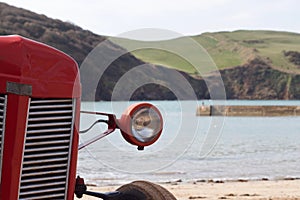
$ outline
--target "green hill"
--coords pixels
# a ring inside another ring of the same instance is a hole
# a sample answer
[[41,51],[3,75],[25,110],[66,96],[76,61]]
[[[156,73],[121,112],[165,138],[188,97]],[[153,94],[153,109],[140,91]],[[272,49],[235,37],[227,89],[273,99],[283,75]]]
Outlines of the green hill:
[[[174,71],[164,67],[146,63],[138,59],[123,48],[107,40],[107,37],[95,34],[71,23],[62,21],[57,19],[51,19],[44,15],[40,15],[25,9],[19,8],[0,2],[0,36],[16,34],[50,45],[66,53],[74,58],[80,67],[91,51],[101,42],[105,46],[99,54],[95,61],[90,59],[86,67],[89,68],[88,75],[92,76],[84,77],[89,80],[88,84],[85,83],[82,92],[82,100],[97,101],[103,100],[108,101],[112,100],[112,95],[118,81],[124,74],[137,66],[143,65],[148,68],[147,73],[139,71],[137,77],[142,80],[148,80],[151,84],[143,85],[132,92],[131,100],[149,100],[153,99],[160,100],[172,100],[176,98],[172,92],[164,86],[168,84],[160,75],[175,73]],[[207,89],[201,80],[201,86],[197,83],[197,94],[200,98],[204,98]],[[114,100],[128,100],[125,88],[116,96]],[[174,81],[174,85],[181,94],[185,94],[185,89],[180,81]],[[129,79],[125,81],[124,86],[135,86],[136,79]],[[108,59],[115,54],[122,55],[107,66]],[[100,78],[93,75],[98,73],[104,68],[106,69]],[[93,91],[88,90],[94,86],[98,87]],[[158,74],[156,78],[148,74]],[[183,98],[188,99],[191,97],[187,95]],[[81,74],[81,80],[85,79]],[[154,84],[157,82],[161,84]]]
[[[289,73],[300,73],[299,63],[293,62],[293,58],[289,57],[285,52],[300,52],[300,34],[295,33],[271,31],[254,31],[240,30],[238,31],[228,32],[206,33],[196,36],[190,37],[193,39],[206,49],[218,68],[221,69],[244,65],[255,58],[259,58],[274,68]],[[195,68],[183,59],[175,55],[165,51],[150,49],[143,49],[132,52],[136,57],[146,62],[163,65],[168,67],[173,68],[187,72],[191,74],[195,73]],[[181,39],[174,39],[174,43],[179,43],[178,48],[186,48],[188,52],[189,47],[183,42],[177,42]]]
[[[196,51],[192,51],[185,37],[171,40],[171,48],[176,52],[187,52],[186,56],[190,58],[197,58],[203,60],[202,69],[206,69],[207,65],[213,64],[207,55],[206,50],[219,68],[223,82],[216,82],[216,73],[209,73],[201,77],[192,65],[176,54],[155,48],[144,48],[129,52],[122,45],[130,49],[141,42],[117,38],[113,38],[105,43],[105,47],[94,59],[88,61],[89,73],[86,77],[89,81],[83,90],[82,100],[104,100],[111,101],[113,94],[117,94],[113,100],[129,100],[126,96],[130,95],[130,100],[171,100],[180,99],[189,100],[194,98],[203,99],[213,98],[207,86],[212,90],[225,89],[227,99],[300,99],[300,35],[295,33],[268,31],[235,31],[233,32],[205,33],[198,36],[193,36],[192,39],[204,47],[202,56]],[[107,37],[94,34],[71,23],[49,18],[44,15],[39,15],[30,11],[0,3],[0,35],[16,34],[48,44],[57,48],[73,57],[80,65],[94,48],[101,42],[106,41]],[[107,67],[107,63],[113,55],[123,55],[116,59]],[[170,41],[160,41],[155,44],[162,47],[169,45]],[[124,81],[117,92],[116,87],[120,79]],[[92,75],[97,74],[105,67],[103,74],[99,77]],[[143,66],[145,70],[133,70],[140,66]],[[136,72],[129,78],[127,72]],[[187,88],[192,88],[193,94],[188,92]],[[147,46],[147,42],[142,43]],[[96,85],[96,88],[90,87]]]

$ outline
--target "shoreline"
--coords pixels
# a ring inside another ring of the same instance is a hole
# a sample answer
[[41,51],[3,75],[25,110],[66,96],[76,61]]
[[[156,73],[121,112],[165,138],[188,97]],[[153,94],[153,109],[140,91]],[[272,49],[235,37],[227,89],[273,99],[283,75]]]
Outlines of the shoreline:
[[[176,196],[177,200],[200,199],[217,199],[256,200],[300,200],[300,178],[287,178],[284,180],[270,180],[266,179],[256,180],[245,180],[241,179],[233,181],[211,180],[204,181],[203,180],[184,182],[180,180],[161,183],[156,183],[167,189]],[[113,191],[122,185],[115,185],[113,186],[88,186],[88,190],[93,191],[104,192]],[[92,200],[96,198],[84,196],[83,200]]]
[[[272,178],[268,177],[252,178],[232,178],[234,179],[226,178],[222,178],[196,179],[186,179],[188,180],[182,179],[176,179],[164,181],[157,181],[148,179],[144,179],[158,184],[164,184],[162,185],[168,184],[175,185],[181,183],[185,184],[196,183],[217,183],[238,182],[246,182],[267,181],[289,181],[300,180],[300,177],[292,177],[286,176],[288,177],[277,178],[279,177]],[[117,180],[115,179],[96,179],[92,180],[87,180],[85,181],[87,186],[94,187],[104,187],[117,186],[128,183],[129,182],[136,181],[134,180],[126,180],[117,182],[113,182]],[[101,180],[105,182],[99,183],[101,184],[95,182],[101,181]],[[112,182],[108,183],[107,182],[111,181]]]

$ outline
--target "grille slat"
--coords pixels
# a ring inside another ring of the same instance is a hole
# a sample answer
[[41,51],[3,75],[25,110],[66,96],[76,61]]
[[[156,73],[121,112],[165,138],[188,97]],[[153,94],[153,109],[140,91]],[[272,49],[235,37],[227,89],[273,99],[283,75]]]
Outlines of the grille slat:
[[40,195],[40,196],[36,198],[32,198],[31,200],[35,200],[48,199],[46,200],[51,199],[63,199],[64,197],[59,195],[51,194],[47,195]]
[[61,144],[65,144],[67,143],[68,145],[69,141],[70,140],[61,140],[57,141],[42,141],[38,142],[34,141],[35,142],[29,142],[31,143],[28,142],[27,146],[32,146],[32,147],[36,146],[45,145],[50,145],[57,144],[55,145]]
[[28,160],[23,162],[24,165],[36,164],[47,163],[51,163],[63,161],[61,162],[67,162],[67,158],[63,158],[65,157],[61,158],[42,158],[38,160]]
[[71,136],[69,135],[65,134],[67,135],[47,135],[37,136],[33,136],[27,137],[28,142],[29,141],[34,140],[48,140],[62,138],[67,138]]
[[[22,175],[22,179],[23,178],[34,176],[45,176],[50,175],[61,174],[66,172],[66,170],[60,170],[58,169],[54,170],[52,169],[51,171],[47,171],[35,172],[28,173],[28,171],[26,174]],[[31,184],[35,184],[34,182]],[[21,186],[22,188],[22,185]]]
[[45,109],[56,108],[54,109],[59,108],[70,108],[68,109],[72,108],[72,105],[66,104],[64,105],[46,105],[36,106],[32,108],[32,110]]
[[30,183],[34,181],[35,182],[48,182],[46,181],[50,182],[49,181],[53,182],[63,180],[65,179],[65,176],[61,176],[57,175],[59,176],[46,177],[32,178],[27,180],[25,179],[23,180],[23,184],[25,184]]
[[74,105],[72,99],[31,99],[29,108],[28,121],[25,142],[22,171],[19,195],[19,199],[65,199],[67,189],[68,177],[69,158],[73,131],[73,121]]
[[41,111],[35,112],[31,114],[32,116],[37,115],[53,115],[66,114],[70,114],[73,112],[70,110],[63,110],[61,111]]
[[24,167],[23,169],[24,171],[33,170],[38,170],[42,169],[55,168],[65,167],[68,165],[64,163],[63,164],[59,164],[47,166],[48,165],[42,165],[30,167]]
[[68,120],[72,118],[71,116],[65,116],[57,117],[59,116],[55,116],[53,117],[47,117],[33,118],[29,119],[29,123],[30,122],[38,121],[36,122],[45,121],[51,121],[64,120]]
[[33,130],[28,130],[27,133],[46,133],[61,132],[66,132],[64,131],[68,132],[72,129],[70,128],[55,128],[51,129],[47,129]]
[[[60,182],[51,183],[47,183],[43,185],[44,187],[58,185],[63,185],[66,183],[64,181],[60,181]],[[32,184],[34,185],[22,186],[21,189],[28,189],[40,187],[40,184],[35,184],[37,185]]]
[[31,149],[25,149],[25,153],[30,153],[35,152],[37,156],[38,155],[39,155],[40,152],[50,151],[54,151],[56,152],[50,153],[48,154],[53,154],[57,155],[56,151],[61,150],[68,149],[69,149],[69,146],[58,146],[60,147],[55,147],[55,149],[51,147],[47,147],[33,148],[31,146]]
[[[44,195],[43,193],[51,192],[55,192],[62,191],[66,188],[63,187],[57,187],[55,188],[40,189],[39,191],[40,195]],[[35,196],[38,197],[38,193],[34,191],[23,192],[24,197],[26,195],[31,195],[29,194],[33,195],[37,195]],[[30,199],[32,199],[35,197],[30,197]]]
[[3,153],[2,144],[4,144],[4,127],[5,121],[4,123],[5,118],[6,106],[6,95],[0,94],[0,182],[1,184],[2,168],[2,161]]
[[68,155],[68,152],[57,152],[47,153],[43,153],[37,152],[37,154],[34,154],[24,155],[25,160],[26,159],[31,159],[35,158],[34,159],[38,158],[42,160],[46,158],[42,158],[44,157],[48,157],[63,156]]
[[31,103],[32,105],[39,104],[45,104],[47,105],[55,103],[55,104],[60,103],[68,102],[68,103],[72,104],[72,99],[42,99],[40,100],[36,99],[32,102]]
[[37,128],[48,127],[63,126],[68,126],[72,123],[70,122],[58,122],[56,123],[44,123],[30,124],[29,123],[28,128]]

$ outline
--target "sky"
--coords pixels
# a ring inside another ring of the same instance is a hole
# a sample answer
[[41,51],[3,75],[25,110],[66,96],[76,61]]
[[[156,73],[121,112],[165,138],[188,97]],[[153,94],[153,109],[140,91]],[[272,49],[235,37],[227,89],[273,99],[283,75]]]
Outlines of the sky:
[[46,1],[36,0],[6,0],[5,3],[30,10],[39,14],[43,14],[52,18],[73,23],[85,29],[101,35],[112,36],[118,36],[126,32],[146,28],[163,29],[173,31],[182,35],[197,35],[206,32],[229,31],[244,29],[251,30],[273,30],[295,32],[300,33],[300,0],[258,0],[254,1],[238,0],[139,0],[51,0]]

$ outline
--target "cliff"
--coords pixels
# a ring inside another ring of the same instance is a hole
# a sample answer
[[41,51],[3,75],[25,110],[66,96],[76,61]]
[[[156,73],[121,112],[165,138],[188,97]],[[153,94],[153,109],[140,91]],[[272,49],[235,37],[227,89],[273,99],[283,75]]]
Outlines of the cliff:
[[[300,75],[298,75],[299,67],[299,54],[298,47],[292,49],[288,46],[284,49],[280,51],[280,61],[276,61],[277,56],[273,57],[269,57],[258,55],[258,52],[263,52],[268,41],[254,38],[256,37],[251,38],[251,34],[255,36],[255,31],[249,32],[240,31],[238,33],[240,40],[228,40],[230,33],[207,33],[200,36],[195,36],[195,40],[202,42],[217,63],[221,64],[220,72],[225,86],[226,94],[228,99],[300,99]],[[186,89],[186,79],[191,86],[198,99],[209,99],[210,97],[205,81],[200,77],[187,70],[185,67],[179,69],[174,66],[169,66],[167,62],[165,64],[168,68],[160,65],[156,65],[155,62],[150,63],[149,58],[143,57],[137,52],[125,53],[109,65],[101,77],[97,77],[91,80],[92,84],[98,85],[96,91],[83,91],[83,100],[111,100],[113,93],[118,82],[128,71],[132,70],[137,66],[145,66],[147,70],[138,72],[136,76],[123,82],[126,85],[135,85],[135,81],[140,80],[147,80],[147,84],[136,87],[132,92],[130,100],[173,100],[180,96],[180,99],[193,99],[193,96]],[[56,19],[49,18],[44,15],[39,15],[30,11],[0,3],[0,35],[16,34],[42,42],[52,46],[70,55],[77,61],[80,66],[91,51],[101,42],[107,39],[107,37],[94,34],[90,31],[82,29],[74,24]],[[126,52],[125,49],[111,42],[107,42],[107,50],[113,52],[117,51]],[[126,91],[121,90],[115,95],[113,100],[128,100]],[[92,71],[98,72],[104,62],[105,61],[92,65]],[[205,78],[210,81],[214,81],[215,77],[214,73]],[[293,42],[298,41],[300,35],[291,33],[294,39]],[[288,63],[285,67],[280,67],[279,63]],[[272,35],[277,32],[263,33]],[[236,44],[243,44],[243,47]],[[248,55],[243,58],[242,55]],[[286,42],[288,45],[291,41]]]

